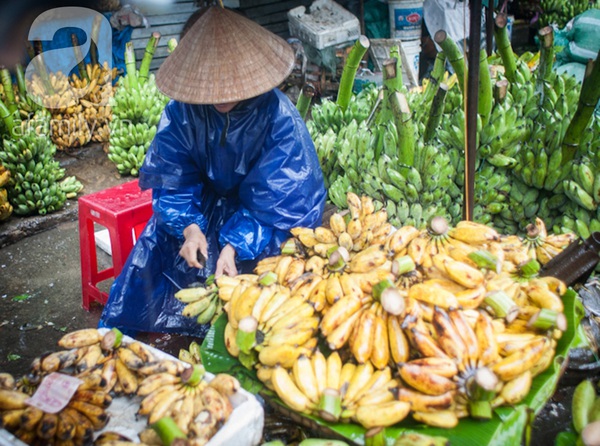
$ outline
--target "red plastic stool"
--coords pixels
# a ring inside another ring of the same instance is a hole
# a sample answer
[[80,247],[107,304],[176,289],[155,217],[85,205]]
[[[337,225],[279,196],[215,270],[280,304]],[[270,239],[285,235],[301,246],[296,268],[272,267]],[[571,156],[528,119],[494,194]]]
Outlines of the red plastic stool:
[[[90,303],[96,301],[104,305],[108,298],[108,294],[97,287],[98,283],[107,279],[118,276],[122,269],[132,248],[134,243],[152,214],[151,190],[141,191],[138,185],[138,179],[127,183],[80,197],[78,201],[82,288],[82,305],[85,310],[89,310]],[[94,226],[95,222],[107,228],[110,238],[112,260],[113,266],[98,272],[98,267]]]

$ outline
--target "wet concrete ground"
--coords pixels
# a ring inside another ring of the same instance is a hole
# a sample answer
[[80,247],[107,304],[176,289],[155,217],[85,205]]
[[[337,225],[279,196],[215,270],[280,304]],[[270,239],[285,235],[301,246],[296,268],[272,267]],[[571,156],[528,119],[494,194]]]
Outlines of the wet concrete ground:
[[[89,313],[81,308],[81,295],[79,245],[76,200],[69,200],[64,209],[50,216],[23,218],[13,217],[8,221],[0,224],[0,371],[13,373],[16,377],[26,373],[32,360],[45,352],[57,350],[56,342],[65,332],[96,326],[101,312],[100,305],[93,305]],[[100,146],[90,146],[70,156],[61,153],[59,159],[69,175],[76,175],[85,186],[84,193],[89,193],[132,180],[130,177],[121,178],[112,164],[106,157]],[[535,446],[553,445],[556,434],[570,426],[570,401],[575,380],[559,386],[559,390],[536,419],[533,431],[531,444]],[[175,335],[143,334],[140,339],[176,356],[180,348],[186,348],[192,339]],[[109,267],[110,257],[99,251],[100,268]],[[103,288],[108,289],[109,283],[105,283]]]

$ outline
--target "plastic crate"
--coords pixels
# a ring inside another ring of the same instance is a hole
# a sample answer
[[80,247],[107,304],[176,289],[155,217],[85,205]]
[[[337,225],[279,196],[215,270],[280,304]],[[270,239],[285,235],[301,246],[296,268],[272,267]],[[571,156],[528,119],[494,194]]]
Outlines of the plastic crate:
[[360,24],[358,18],[335,2],[331,0],[316,0],[311,5],[307,14],[305,6],[299,6],[288,11],[288,22],[290,35],[296,37],[318,49],[322,49],[342,43],[358,39],[360,36]]

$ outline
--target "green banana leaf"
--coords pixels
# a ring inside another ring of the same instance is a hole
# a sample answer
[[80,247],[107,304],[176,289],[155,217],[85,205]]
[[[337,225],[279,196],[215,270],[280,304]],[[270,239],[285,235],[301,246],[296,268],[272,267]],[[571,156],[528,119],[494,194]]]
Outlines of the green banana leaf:
[[[392,445],[397,437],[404,431],[413,431],[427,435],[446,437],[453,444],[464,446],[502,446],[514,444],[522,444],[523,439],[527,438],[535,416],[544,406],[554,393],[565,366],[570,348],[585,346],[588,341],[579,323],[585,312],[576,292],[569,289],[563,297],[565,312],[568,322],[568,328],[557,344],[555,359],[549,368],[534,379],[529,394],[521,404],[513,407],[503,407],[496,409],[493,418],[487,421],[480,421],[463,417],[457,427],[452,429],[433,428],[416,422],[409,417],[397,425],[386,429],[387,444]],[[204,340],[201,350],[203,363],[208,371],[214,373],[230,373],[250,380],[257,379],[253,372],[242,367],[237,359],[228,353],[224,344],[224,331],[227,320],[225,313],[217,319]],[[328,423],[316,417],[301,415],[308,420],[307,424],[316,423],[336,436],[341,436],[359,445],[363,445],[365,429],[352,423]],[[259,382],[253,388],[256,394],[263,387]],[[284,405],[277,398],[270,398],[278,403]]]

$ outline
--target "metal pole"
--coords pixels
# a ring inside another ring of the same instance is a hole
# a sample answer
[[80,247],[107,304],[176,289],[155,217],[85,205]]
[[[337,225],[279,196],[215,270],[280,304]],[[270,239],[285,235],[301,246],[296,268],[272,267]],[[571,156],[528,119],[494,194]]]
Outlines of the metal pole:
[[474,191],[475,169],[477,146],[477,124],[478,102],[479,64],[481,41],[481,22],[482,0],[470,0],[470,28],[469,35],[468,68],[466,107],[466,140],[467,146],[465,152],[465,165],[464,188],[465,194],[464,198],[463,217],[466,220],[472,220],[473,216],[474,202]]
[[486,28],[486,50],[488,55],[491,55],[493,51],[494,22],[494,0],[488,0],[488,5],[486,8],[485,24]]

